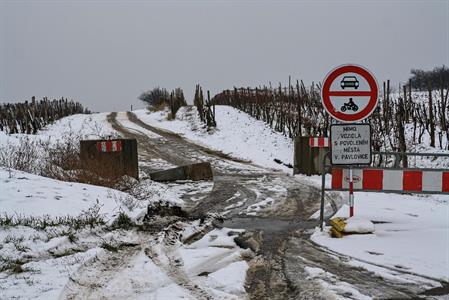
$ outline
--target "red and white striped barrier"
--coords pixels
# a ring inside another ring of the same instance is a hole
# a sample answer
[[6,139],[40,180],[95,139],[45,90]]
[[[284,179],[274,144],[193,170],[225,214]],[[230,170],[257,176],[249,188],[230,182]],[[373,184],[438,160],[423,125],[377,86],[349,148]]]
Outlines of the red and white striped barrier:
[[[367,191],[389,191],[420,192],[449,193],[449,171],[416,170],[410,169],[399,170],[377,169],[353,169],[353,186],[354,190]],[[332,168],[332,189],[339,190],[348,190],[350,185],[349,169]]]
[[330,145],[330,138],[328,137],[310,137],[309,140],[309,146],[312,147],[329,147]]
[[97,150],[100,152],[121,152],[122,150],[122,146],[121,141],[107,140],[109,141],[101,141],[97,142]]

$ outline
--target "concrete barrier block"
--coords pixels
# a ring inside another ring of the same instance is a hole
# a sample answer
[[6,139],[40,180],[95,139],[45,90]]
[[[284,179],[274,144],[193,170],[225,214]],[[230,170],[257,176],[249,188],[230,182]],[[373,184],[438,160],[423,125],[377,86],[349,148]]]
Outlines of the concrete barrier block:
[[[315,175],[320,175],[323,173],[322,166],[322,162],[326,153],[329,149],[328,147],[324,147],[320,148],[316,147],[310,147],[309,142],[309,137],[296,137],[294,141],[294,161],[293,172],[294,174]],[[328,165],[330,162],[328,156],[327,161]]]
[[94,171],[99,176],[110,178],[118,178],[124,175],[130,176],[139,180],[138,163],[137,143],[136,139],[112,139],[110,140],[84,140],[80,141],[80,156],[83,167],[85,169]]
[[166,170],[150,173],[150,178],[155,181],[165,181],[188,180],[198,181],[201,180],[213,180],[213,175],[211,166],[209,162],[201,162],[203,163],[198,163],[174,168]]
[[187,177],[191,180],[197,181],[198,180],[213,180],[213,174],[211,166],[209,162],[204,162],[202,163],[198,163],[187,166],[186,165],[186,169]]

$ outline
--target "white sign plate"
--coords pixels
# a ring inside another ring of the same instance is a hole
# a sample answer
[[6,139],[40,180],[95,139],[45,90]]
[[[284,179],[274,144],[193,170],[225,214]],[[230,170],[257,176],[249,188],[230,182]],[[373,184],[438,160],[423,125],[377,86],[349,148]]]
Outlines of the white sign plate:
[[331,163],[334,165],[366,165],[371,163],[371,128],[369,124],[335,124],[331,126]]

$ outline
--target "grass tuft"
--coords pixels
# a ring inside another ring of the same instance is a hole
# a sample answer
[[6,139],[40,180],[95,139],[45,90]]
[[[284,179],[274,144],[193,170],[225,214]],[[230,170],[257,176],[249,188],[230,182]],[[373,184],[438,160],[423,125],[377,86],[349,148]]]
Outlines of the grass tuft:
[[108,251],[113,252],[118,252],[118,247],[112,245],[106,242],[103,242],[101,246],[101,248],[103,248]]
[[126,230],[136,226],[136,225],[129,216],[122,212],[120,212],[118,216],[113,222],[111,225],[111,229],[124,229]]
[[101,207],[98,203],[77,216],[64,216],[52,217],[48,215],[40,216],[24,216],[19,214],[13,215],[9,215],[6,213],[0,216],[0,227],[4,227],[4,228],[16,226],[25,226],[33,228],[37,230],[44,230],[50,227],[60,226],[63,225],[76,230],[87,227],[93,228],[93,227],[106,224],[106,223],[103,217],[99,212]]

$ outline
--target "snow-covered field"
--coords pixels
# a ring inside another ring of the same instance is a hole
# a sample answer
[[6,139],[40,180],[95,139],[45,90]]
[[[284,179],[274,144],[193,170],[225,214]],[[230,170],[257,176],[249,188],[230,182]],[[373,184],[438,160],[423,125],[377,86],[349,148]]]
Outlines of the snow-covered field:
[[194,142],[236,157],[251,161],[259,165],[271,168],[284,170],[290,173],[290,169],[275,162],[274,159],[278,159],[287,164],[293,164],[293,142],[282,134],[274,131],[266,124],[262,121],[256,120],[247,114],[229,106],[216,106],[216,114],[217,128],[209,132],[204,127],[200,121],[195,107],[183,107],[177,112],[175,120],[167,121],[167,112],[165,111],[150,113],[146,110],[137,110],[133,112],[143,121],[151,125],[175,132]]

